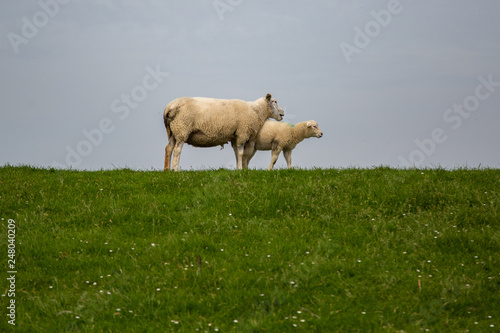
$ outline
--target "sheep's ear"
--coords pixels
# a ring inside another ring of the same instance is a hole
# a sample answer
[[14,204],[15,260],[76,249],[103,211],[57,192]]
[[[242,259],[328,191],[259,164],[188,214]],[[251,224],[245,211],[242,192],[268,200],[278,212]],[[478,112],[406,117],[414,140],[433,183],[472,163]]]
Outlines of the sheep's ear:
[[266,96],[266,100],[269,101],[270,101],[271,97],[272,97],[271,94],[268,93]]
[[308,128],[312,126],[312,124],[309,120],[308,122],[307,120],[306,127],[308,127]]

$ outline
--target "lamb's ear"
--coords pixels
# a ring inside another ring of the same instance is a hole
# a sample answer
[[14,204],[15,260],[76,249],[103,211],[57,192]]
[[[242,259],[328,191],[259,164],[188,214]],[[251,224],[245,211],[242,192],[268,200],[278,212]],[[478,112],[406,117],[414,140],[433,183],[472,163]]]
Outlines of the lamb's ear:
[[306,126],[308,128],[312,126],[312,123],[309,121],[307,121]]
[[270,96],[272,95],[268,93],[266,96],[266,100],[269,101],[270,101],[272,96]]

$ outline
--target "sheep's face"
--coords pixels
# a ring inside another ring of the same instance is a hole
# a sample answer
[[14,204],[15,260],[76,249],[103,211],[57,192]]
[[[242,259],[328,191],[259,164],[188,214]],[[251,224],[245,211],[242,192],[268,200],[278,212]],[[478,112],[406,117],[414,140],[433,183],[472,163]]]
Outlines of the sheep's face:
[[280,121],[283,119],[284,115],[284,111],[278,104],[276,100],[276,99],[271,98],[271,94],[267,94],[266,99],[271,110],[271,118],[276,119],[274,120]]
[[308,121],[307,124],[307,138],[314,137],[320,138],[323,136],[323,132],[320,129],[316,121]]

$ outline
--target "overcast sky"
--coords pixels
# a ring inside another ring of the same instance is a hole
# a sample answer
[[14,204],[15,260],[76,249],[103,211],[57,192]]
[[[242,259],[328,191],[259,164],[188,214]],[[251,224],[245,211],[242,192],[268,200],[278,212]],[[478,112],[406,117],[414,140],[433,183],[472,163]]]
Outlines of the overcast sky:
[[[500,0],[444,0],[422,1],[400,0],[317,1],[279,0],[108,1],[88,0],[41,0],[37,1],[5,1],[0,12],[0,164],[86,169],[132,168],[137,169],[162,169],[167,138],[162,119],[163,109],[169,101],[181,96],[197,96],[254,100],[271,93],[285,111],[285,121],[293,123],[315,119],[324,133],[324,137],[305,139],[292,153],[292,164],[297,167],[310,168],[391,166],[396,167],[500,167]],[[180,162],[180,169],[235,168],[232,147],[196,148],[185,145]],[[271,152],[258,152],[249,167],[266,168],[270,162]],[[276,167],[286,167],[286,162],[281,154]]]

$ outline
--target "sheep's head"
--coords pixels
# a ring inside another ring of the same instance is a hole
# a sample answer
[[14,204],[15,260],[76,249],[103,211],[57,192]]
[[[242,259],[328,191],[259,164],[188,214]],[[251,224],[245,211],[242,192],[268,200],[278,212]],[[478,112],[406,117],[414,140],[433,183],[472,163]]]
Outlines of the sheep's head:
[[312,121],[307,121],[306,125],[307,129],[306,136],[307,138],[314,137],[320,138],[323,136],[323,132],[320,129],[316,121],[310,120]]
[[272,98],[271,94],[268,93],[266,96],[266,100],[268,104],[271,111],[271,115],[270,117],[278,121],[282,120],[284,116],[284,110],[280,107],[279,106],[276,100]]

